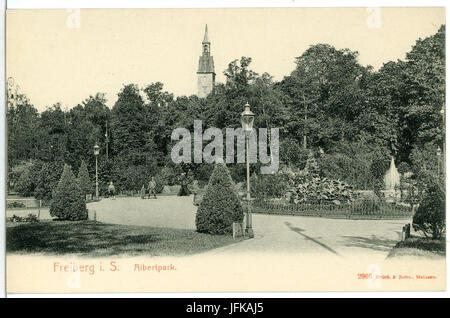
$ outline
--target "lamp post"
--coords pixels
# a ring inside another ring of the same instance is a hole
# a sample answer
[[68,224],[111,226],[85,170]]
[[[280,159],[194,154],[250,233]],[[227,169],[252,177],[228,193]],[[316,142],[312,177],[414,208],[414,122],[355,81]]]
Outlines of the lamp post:
[[94,153],[96,161],[96,197],[97,201],[99,197],[98,177],[98,160],[99,150],[100,148],[97,143],[94,146]]
[[246,157],[247,179],[247,202],[246,225],[246,235],[251,238],[255,237],[253,234],[252,223],[251,207],[250,188],[250,164],[249,159],[250,161],[249,154],[249,138],[253,128],[254,117],[255,117],[254,113],[250,111],[250,106],[247,101],[244,111],[241,114],[241,124],[245,134],[246,138]]

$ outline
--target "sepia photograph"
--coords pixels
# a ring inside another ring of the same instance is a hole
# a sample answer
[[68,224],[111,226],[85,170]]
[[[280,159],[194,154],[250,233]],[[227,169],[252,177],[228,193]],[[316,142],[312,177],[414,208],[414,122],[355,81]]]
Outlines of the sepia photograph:
[[[6,292],[10,293],[199,292],[239,292],[446,291],[446,190],[445,91],[446,32],[444,7],[308,7],[266,8],[30,9],[7,9],[5,13],[5,189]],[[255,304],[254,313],[263,308]]]

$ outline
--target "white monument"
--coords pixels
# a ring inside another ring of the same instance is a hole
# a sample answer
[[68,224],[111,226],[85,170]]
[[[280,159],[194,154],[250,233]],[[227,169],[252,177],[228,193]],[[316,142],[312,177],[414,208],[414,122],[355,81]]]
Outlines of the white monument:
[[396,191],[399,189],[400,183],[400,175],[395,165],[394,159],[392,156],[389,170],[386,173],[384,177],[385,188],[384,192],[387,199],[387,201],[395,201],[395,200],[400,198],[401,197],[400,192]]
[[384,177],[385,189],[388,190],[395,190],[395,186],[400,186],[400,175],[395,165],[394,159],[392,156],[389,170],[386,173]]

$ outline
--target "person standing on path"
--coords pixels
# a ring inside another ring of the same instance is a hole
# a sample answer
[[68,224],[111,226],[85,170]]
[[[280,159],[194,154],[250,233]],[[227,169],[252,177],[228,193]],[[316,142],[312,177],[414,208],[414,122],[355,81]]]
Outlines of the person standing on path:
[[152,194],[153,194],[155,200],[156,198],[157,200],[156,193],[156,183],[153,176],[152,178],[151,176],[151,179],[148,186],[149,192],[149,199]]
[[143,184],[142,187],[140,191],[141,199],[145,199],[146,189],[145,191],[145,187]]
[[108,193],[110,197],[111,195],[114,200],[115,198],[115,186],[114,186],[112,181],[110,181],[110,183],[108,187]]

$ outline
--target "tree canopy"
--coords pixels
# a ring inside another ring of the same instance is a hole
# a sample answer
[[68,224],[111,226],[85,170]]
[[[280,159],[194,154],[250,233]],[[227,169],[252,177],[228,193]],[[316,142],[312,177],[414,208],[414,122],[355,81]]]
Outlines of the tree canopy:
[[[105,190],[108,182],[113,180],[118,190],[138,190],[163,169],[172,169],[178,173],[191,171],[196,179],[207,181],[211,170],[207,165],[183,164],[176,168],[170,159],[172,129],[183,127],[192,131],[194,120],[203,120],[203,129],[214,127],[222,129],[240,127],[240,114],[248,101],[255,116],[254,128],[280,128],[281,164],[304,169],[309,150],[322,151],[318,162],[322,174],[328,177],[342,180],[358,188],[369,188],[374,182],[370,166],[384,167],[393,155],[397,164],[402,163],[414,166],[413,155],[422,149],[442,149],[445,136],[442,111],[445,103],[445,26],[441,26],[436,34],[423,39],[418,39],[404,60],[388,61],[378,70],[359,64],[358,52],[347,49],[338,49],[328,44],[314,44],[296,57],[294,70],[277,83],[269,73],[259,74],[252,70],[252,57],[243,57],[231,61],[224,71],[226,82],[217,84],[212,92],[205,98],[194,96],[176,96],[165,90],[162,82],[151,83],[143,87],[130,83],[122,87],[112,108],[107,107],[104,93],[99,93],[66,110],[59,102],[40,113],[20,90],[7,100],[8,173],[11,180],[16,178],[17,171],[27,171],[19,185],[43,198],[49,196],[47,180],[54,182],[51,165],[58,165],[60,175],[64,163],[78,170],[84,160],[89,175],[95,174],[94,143],[100,144],[99,167],[100,191]],[[238,164],[230,168],[231,175],[238,180],[245,177],[243,166]],[[34,170],[39,179],[32,186],[24,185]],[[19,169],[31,160],[37,165],[33,168]]]

